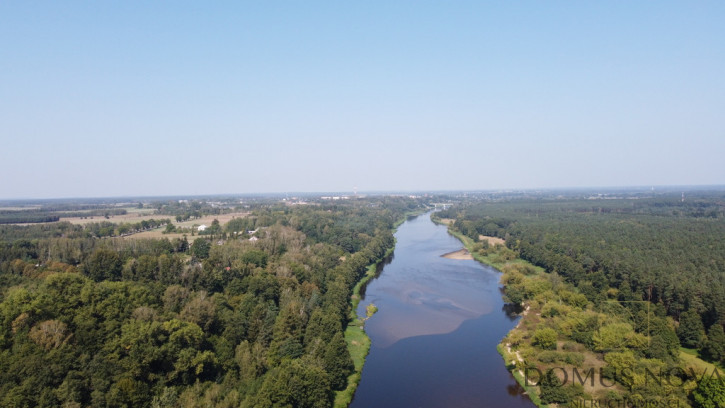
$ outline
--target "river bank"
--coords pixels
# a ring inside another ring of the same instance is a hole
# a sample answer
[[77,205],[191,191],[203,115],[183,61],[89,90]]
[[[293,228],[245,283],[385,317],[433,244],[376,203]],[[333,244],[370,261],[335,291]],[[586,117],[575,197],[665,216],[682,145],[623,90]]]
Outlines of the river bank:
[[357,315],[364,316],[369,305],[374,304],[380,310],[365,323],[365,331],[372,341],[358,387],[350,408],[415,406],[425,408],[446,407],[529,408],[533,406],[504,365],[495,346],[515,324],[515,317],[506,312],[499,290],[499,272],[472,260],[451,260],[440,255],[458,251],[462,244],[443,227],[434,224],[427,215],[410,219],[397,230],[395,255],[376,278],[363,287]]
[[[499,251],[496,251],[496,245],[504,245],[505,241],[499,238],[491,237],[481,237],[491,245],[493,249],[483,256],[475,247],[475,243],[471,238],[464,235],[452,228],[454,220],[447,219],[443,220],[432,217],[433,222],[447,227],[448,233],[455,237],[464,245],[464,249],[457,252],[465,251],[472,259],[494,268],[501,273],[506,266],[514,264],[525,265],[535,269],[537,273],[543,273],[542,269],[533,265],[528,262],[517,257],[509,260],[510,256],[500,256]],[[538,388],[527,383],[524,374],[519,367],[524,367],[524,360],[520,354],[512,349],[508,340],[510,336],[520,335],[522,325],[530,309],[525,304],[521,311],[519,320],[516,326],[512,328],[496,347],[497,351],[503,359],[507,369],[521,386],[534,404],[540,408],[545,408],[549,406],[540,401]]]
[[[476,259],[499,270],[504,299],[508,306],[519,305],[520,317],[516,326],[511,328],[496,347],[507,368],[537,406],[557,405],[590,406],[593,400],[609,406],[623,405],[623,401],[634,401],[637,406],[688,406],[704,387],[700,380],[706,376],[716,376],[716,366],[701,361],[697,351],[679,349],[677,321],[666,315],[661,304],[651,304],[634,296],[623,299],[620,287],[583,280],[576,286],[557,264],[548,263],[548,272],[520,260],[518,250],[527,251],[525,236],[516,236],[516,245],[507,248],[490,239],[472,238],[478,231],[467,229],[471,237],[463,236],[455,226],[468,227],[465,223],[452,222],[446,222],[452,236],[458,238]],[[676,384],[649,381],[655,374],[673,371],[690,374],[679,376]],[[596,276],[596,272],[581,268],[585,275]],[[623,235],[622,242],[627,243],[629,238]],[[632,374],[616,376],[625,371]]]
[[[344,333],[345,340],[350,354],[354,364],[354,371],[348,378],[348,385],[346,389],[335,392],[334,408],[345,408],[349,406],[353,398],[361,377],[362,370],[371,345],[371,340],[364,329],[364,321],[371,316],[363,318],[357,315],[357,310],[361,297],[361,289],[372,279],[379,273],[379,269],[392,255],[395,250],[395,245],[388,249],[383,257],[372,264],[368,265],[366,273],[356,284],[353,288],[351,299],[351,310],[348,325]],[[408,213],[395,223],[392,232],[395,233],[398,227],[404,223],[409,218],[422,214],[422,211]]]
[[447,253],[441,256],[448,259],[461,260],[471,260],[475,259],[473,257],[467,249],[463,249],[459,250]]

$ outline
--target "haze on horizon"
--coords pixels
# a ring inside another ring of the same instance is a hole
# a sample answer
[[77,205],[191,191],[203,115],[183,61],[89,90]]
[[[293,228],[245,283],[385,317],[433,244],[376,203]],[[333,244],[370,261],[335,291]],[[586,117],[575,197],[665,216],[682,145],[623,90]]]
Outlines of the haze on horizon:
[[725,2],[584,3],[376,2],[343,5],[335,2],[231,2],[212,5],[184,2],[169,4],[141,2],[106,3],[0,2],[0,199],[27,198],[190,195],[281,192],[457,190],[528,188],[725,184],[725,24]]

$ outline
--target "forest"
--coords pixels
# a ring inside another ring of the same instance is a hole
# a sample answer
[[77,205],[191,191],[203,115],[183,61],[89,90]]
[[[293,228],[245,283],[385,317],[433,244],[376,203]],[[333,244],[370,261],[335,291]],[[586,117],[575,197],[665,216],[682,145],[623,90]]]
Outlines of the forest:
[[[422,208],[422,201],[407,198],[373,197],[338,202],[291,206],[276,201],[258,202],[248,208],[249,215],[218,226],[216,233],[180,239],[143,239],[117,236],[119,225],[109,222],[78,225],[62,222],[42,224],[0,226],[0,407],[271,407],[275,406],[332,407],[335,392],[346,388],[353,366],[344,333],[350,313],[351,290],[368,268],[394,246],[393,226],[409,212]],[[159,227],[205,209],[177,202],[158,205]],[[255,229],[255,241],[232,232]]]
[[[537,391],[543,403],[568,404],[576,398],[604,397],[663,403],[671,400],[683,406],[709,407],[725,405],[725,385],[721,382],[694,381],[687,374],[695,365],[711,374],[724,373],[725,349],[725,193],[708,191],[700,194],[664,194],[647,197],[608,199],[587,199],[566,197],[468,201],[436,214],[436,218],[454,220],[451,230],[464,236],[475,254],[503,271],[502,279],[506,301],[526,309],[521,324],[501,344],[518,352],[520,366],[535,368],[542,372],[559,365],[602,369],[603,377],[616,381],[617,387],[606,389],[561,384],[561,378],[543,377]],[[648,379],[648,372],[679,372],[679,386],[664,386]],[[489,245],[486,236],[505,239],[505,247]],[[517,361],[507,361],[513,368]]]

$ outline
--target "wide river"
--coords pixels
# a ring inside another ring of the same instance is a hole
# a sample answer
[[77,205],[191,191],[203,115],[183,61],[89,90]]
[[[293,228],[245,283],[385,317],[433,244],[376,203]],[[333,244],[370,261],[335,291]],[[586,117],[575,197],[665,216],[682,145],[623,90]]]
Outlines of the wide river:
[[496,345],[515,326],[517,318],[506,313],[500,292],[499,271],[472,260],[452,260],[440,256],[462,248],[461,242],[447,232],[446,227],[434,224],[428,214],[406,220],[396,232],[397,241],[394,253],[374,280],[370,281],[364,291],[357,313],[364,317],[366,306],[372,302],[378,307],[378,312],[365,323],[365,329],[373,342],[363,370],[361,380],[351,406],[355,408],[458,407],[534,407],[506,368],[503,360],[496,350]]

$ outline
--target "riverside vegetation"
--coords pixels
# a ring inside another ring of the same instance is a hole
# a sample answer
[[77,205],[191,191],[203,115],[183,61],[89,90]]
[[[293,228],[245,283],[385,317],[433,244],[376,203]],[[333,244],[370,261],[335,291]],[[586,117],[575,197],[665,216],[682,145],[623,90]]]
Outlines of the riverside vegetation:
[[[77,225],[61,222],[31,225],[3,225],[0,234],[0,407],[210,407],[330,407],[343,389],[350,397],[354,391],[355,369],[360,369],[365,352],[364,333],[344,329],[359,327],[360,321],[350,322],[353,287],[394,245],[392,230],[405,213],[422,208],[422,202],[411,198],[375,197],[332,202],[316,201],[296,206],[258,199],[243,209],[250,214],[213,227],[202,236],[167,239],[135,239],[119,237],[119,225],[113,223]],[[191,200],[138,205],[156,207],[156,214],[176,216],[176,222],[208,212],[239,211]],[[50,219],[33,209],[32,216],[10,215],[5,219],[22,221]]]
[[[454,220],[449,229],[464,241],[475,258],[501,269],[506,300],[524,312],[520,323],[502,342],[499,349],[509,367],[537,405],[590,406],[591,401],[626,401],[636,404],[671,404],[665,406],[725,407],[725,372],[722,365],[725,361],[725,229],[724,196],[720,191],[692,195],[684,202],[679,195],[662,195],[650,198],[598,200],[582,199],[517,199],[500,202],[470,201],[436,214],[436,218]],[[489,245],[486,235],[504,239],[506,244]]]

